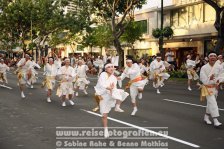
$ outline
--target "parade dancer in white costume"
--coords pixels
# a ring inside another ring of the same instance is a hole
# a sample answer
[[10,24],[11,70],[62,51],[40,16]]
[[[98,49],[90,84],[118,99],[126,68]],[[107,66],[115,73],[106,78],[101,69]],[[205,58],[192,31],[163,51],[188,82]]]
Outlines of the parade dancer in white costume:
[[86,74],[89,69],[87,65],[84,64],[83,60],[79,60],[78,63],[78,65],[76,69],[76,78],[75,82],[74,87],[76,91],[76,96],[78,96],[78,92],[79,90],[83,90],[84,94],[86,95],[88,94],[86,90],[87,89],[87,85],[91,82],[87,80],[87,74]]
[[30,80],[32,76],[32,70],[31,72],[32,64],[32,60],[31,62],[30,57],[27,53],[25,56],[25,58],[22,58],[17,64],[18,69],[16,71],[17,76],[19,83],[20,90],[21,92],[21,97],[24,98],[25,98],[24,92],[24,88],[26,84],[30,85],[29,79]]
[[102,58],[99,56],[98,57],[93,63],[96,68],[97,66],[99,70],[98,71],[98,78],[99,76],[100,75],[102,71],[104,66],[104,62]]
[[75,75],[76,75],[74,70],[73,67],[70,66],[70,59],[66,58],[68,59],[65,59],[65,66],[63,66],[59,69],[57,74],[60,78],[61,81],[59,87],[58,87],[56,95],[59,95],[57,96],[62,97],[62,106],[66,106],[66,101],[65,103],[66,98],[70,99],[68,100],[71,105],[74,105],[74,101],[73,103],[72,98],[74,93],[73,88],[73,81],[75,77]]
[[39,64],[38,64],[33,60],[34,61],[30,61],[32,62],[31,69],[31,76],[29,80],[28,81],[28,85],[30,85],[30,88],[33,88],[33,84],[37,81],[37,77],[35,77],[39,74],[38,73],[35,69],[35,67],[39,69],[41,68]]
[[224,73],[224,66],[223,55],[219,55],[218,58],[219,59],[215,62],[220,65]]
[[141,76],[141,72],[140,68],[137,63],[133,63],[133,60],[131,59],[127,59],[126,62],[127,66],[124,71],[118,79],[120,80],[119,83],[120,86],[122,86],[121,83],[122,80],[127,77],[127,78],[131,79],[130,80],[126,86],[125,89],[130,88],[130,92],[131,100],[133,106],[133,110],[131,114],[133,116],[135,115],[138,109],[137,108],[137,104],[136,99],[137,95],[139,99],[142,99],[142,93],[147,82],[147,80]]
[[54,60],[53,58],[49,58],[47,57],[45,61],[46,62],[44,68],[44,72],[45,78],[42,84],[45,89],[47,92],[47,102],[51,102],[51,100],[52,90],[54,89],[56,81],[55,78],[56,80],[57,70],[58,70],[56,65],[54,64]]
[[170,76],[169,74],[165,72],[166,70],[164,63],[161,59],[161,55],[159,54],[157,54],[157,56],[155,60],[150,64],[150,72],[151,74],[150,79],[153,79],[153,87],[157,89],[157,94],[161,94],[160,93],[159,87],[163,87],[164,85],[164,80],[167,80]]
[[107,138],[109,137],[108,126],[108,121],[107,119],[109,111],[110,113],[111,108],[115,107],[115,111],[120,112],[124,112],[121,108],[120,110],[120,105],[125,99],[129,94],[125,92],[121,89],[117,89],[117,78],[113,75],[114,71],[114,67],[113,64],[109,63],[105,65],[105,72],[102,72],[99,77],[98,81],[95,87],[95,91],[96,91],[95,95],[100,99],[99,104],[100,108],[100,112],[102,115],[102,119],[104,130],[104,137]]
[[137,65],[139,65],[142,77],[145,78],[146,82],[146,86],[148,84],[149,80],[148,81],[149,77],[149,66],[148,68],[145,64],[145,60],[143,59],[141,59],[140,63]]
[[209,118],[210,116],[213,118],[214,126],[217,127],[221,126],[222,125],[217,119],[220,115],[219,116],[219,111],[216,99],[218,94],[218,90],[217,90],[219,83],[224,81],[224,76],[220,77],[221,72],[221,68],[220,65],[216,65],[217,56],[215,52],[210,52],[208,56],[209,60],[209,63],[208,63],[201,68],[200,75],[200,80],[201,80],[203,84],[201,87],[201,98],[202,102],[203,100],[206,96],[207,102],[206,113],[204,116],[204,120],[206,124],[211,125],[212,123]]
[[198,80],[199,78],[199,77],[194,69],[196,67],[196,63],[197,64],[201,61],[197,59],[195,61],[191,60],[191,55],[188,55],[187,57],[186,64],[188,79],[188,89],[189,91],[193,90],[191,88],[191,81],[194,80]]
[[4,63],[4,59],[0,59],[0,82],[3,83],[4,86],[6,82],[7,85],[8,83],[6,71],[9,71],[11,69]]

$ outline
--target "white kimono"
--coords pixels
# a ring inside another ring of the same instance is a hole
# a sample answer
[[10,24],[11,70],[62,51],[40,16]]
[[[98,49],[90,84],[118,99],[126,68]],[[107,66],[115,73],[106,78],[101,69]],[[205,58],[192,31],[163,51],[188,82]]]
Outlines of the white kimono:
[[19,83],[22,84],[26,84],[28,80],[26,79],[28,79],[27,74],[29,71],[30,73],[33,65],[32,61],[28,60],[27,62],[25,58],[23,58],[17,63],[17,67],[19,67],[16,71],[18,79],[19,79]]
[[192,80],[190,79],[198,80],[199,78],[199,77],[194,69],[196,65],[198,62],[188,59],[187,58],[186,64],[188,79]]
[[45,79],[43,83],[43,87],[44,86],[46,90],[50,89],[52,90],[54,88],[55,84],[55,78],[57,74],[58,69],[57,68],[55,64],[50,65],[48,62],[44,67],[44,71]]
[[33,61],[30,62],[32,62],[30,67],[31,69],[32,77],[31,75],[30,82],[35,83],[36,81],[36,76],[38,73],[35,69],[36,66],[38,69],[42,68],[38,65],[40,64],[38,64]]
[[[209,63],[205,65],[201,68],[200,75],[200,79],[202,82],[204,86],[206,86],[207,89],[210,95],[206,96],[207,101],[207,105],[206,112],[208,114],[212,114],[210,115],[214,118],[219,116],[219,112],[218,107],[216,100],[216,95],[217,97],[218,92],[215,85],[220,78],[219,77],[220,73],[221,75],[221,69],[220,65],[215,64],[213,67],[209,65]],[[211,77],[214,73],[214,80],[210,80],[210,75]]]
[[[100,102],[100,112],[101,114],[105,113],[109,113],[112,107],[113,108],[115,106],[116,102],[116,100],[124,101],[129,94],[123,90],[121,89],[117,89],[117,79],[113,74],[109,76],[106,72],[102,72],[99,77],[98,81],[95,87],[94,86],[96,94],[96,95],[100,95],[102,98],[102,100]],[[111,93],[110,91],[105,88],[110,87],[111,84],[114,84],[114,88]]]
[[166,69],[163,61],[158,62],[156,58],[150,65],[150,70],[151,74],[150,79],[155,79],[158,81],[156,82],[155,83],[154,87],[157,88],[162,85],[164,80],[166,79],[166,80],[171,76],[168,73],[164,72]]
[[0,63],[0,82],[3,82],[8,83],[7,76],[6,75],[6,71],[9,71],[10,69],[5,63],[1,64],[3,63]]
[[216,64],[219,64],[222,70],[222,73],[224,73],[224,62],[221,62],[219,59],[218,61],[217,59]]
[[74,70],[73,67],[70,66],[66,67],[67,66],[63,66],[58,70],[57,75],[59,75],[60,76],[61,82],[59,87],[57,91],[57,94],[59,97],[63,95],[68,96],[68,95],[72,95],[74,94],[73,87],[73,83],[72,83],[76,75]]
[[[136,100],[136,96],[137,96],[139,92],[138,93],[138,89],[142,89],[143,91],[145,84],[146,86],[147,80],[148,79],[140,79],[142,78],[141,73],[141,72],[140,68],[138,64],[134,63],[133,65],[132,63],[132,67],[126,67],[124,71],[121,75],[121,79],[122,80],[127,77],[128,79],[129,77],[130,81],[132,81],[131,85],[130,86],[130,94],[133,104]],[[120,80],[119,85],[122,86]],[[138,79],[139,77],[139,81]],[[135,80],[137,81],[134,81]]]
[[219,61],[218,59],[215,65],[218,65],[220,67],[221,71],[217,78],[217,79],[220,83],[224,83],[224,63]]
[[75,87],[79,87],[80,90],[84,90],[86,86],[87,85],[91,82],[87,80],[86,70],[87,72],[89,69],[87,65],[83,65],[79,66],[79,64],[76,68],[76,74],[77,72],[76,77],[77,77],[75,83],[74,87],[77,88]]

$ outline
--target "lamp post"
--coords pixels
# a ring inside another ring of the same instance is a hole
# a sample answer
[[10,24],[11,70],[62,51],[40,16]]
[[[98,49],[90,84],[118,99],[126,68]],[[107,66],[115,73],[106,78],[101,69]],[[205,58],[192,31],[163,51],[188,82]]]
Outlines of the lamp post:
[[163,0],[161,0],[161,28],[160,28],[162,33],[161,34],[159,38],[159,50],[161,54],[163,59],[164,59],[164,55],[163,44]]

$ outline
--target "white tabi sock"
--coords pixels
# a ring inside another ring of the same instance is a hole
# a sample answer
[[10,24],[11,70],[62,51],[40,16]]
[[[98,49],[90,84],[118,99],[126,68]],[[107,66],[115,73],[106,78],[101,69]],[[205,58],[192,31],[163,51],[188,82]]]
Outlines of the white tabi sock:
[[104,127],[104,138],[109,138],[109,134],[108,129],[107,127]]
[[204,116],[204,120],[206,124],[211,125],[212,123],[209,118],[209,115],[205,114]]
[[25,96],[22,90],[21,95],[22,96],[20,97],[25,98]]
[[218,127],[222,125],[223,124],[219,122],[217,118],[213,118],[215,128],[216,127]]

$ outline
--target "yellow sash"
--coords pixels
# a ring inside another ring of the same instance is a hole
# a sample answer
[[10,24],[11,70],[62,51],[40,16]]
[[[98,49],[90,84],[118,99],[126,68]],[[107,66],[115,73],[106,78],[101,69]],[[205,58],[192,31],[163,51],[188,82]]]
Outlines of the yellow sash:
[[22,79],[23,75],[24,74],[20,71],[18,71],[17,73],[17,77],[20,81]]
[[98,106],[99,106],[100,101],[103,100],[103,99],[101,95],[96,95],[95,93],[94,98],[95,100]]
[[5,81],[5,78],[3,73],[0,73],[0,80]]
[[77,75],[76,77],[73,81],[73,83],[76,83],[79,77]]
[[54,78],[56,77],[47,76],[43,82],[42,83],[42,87],[45,87],[46,85],[47,89],[53,89],[53,87],[51,81],[52,80],[56,79]]
[[161,78],[163,77],[159,76],[159,73],[158,73],[154,73],[155,82],[156,84],[163,79]]
[[191,69],[189,70],[188,68],[187,73],[187,74],[192,75],[194,78],[196,74],[195,70]]
[[214,88],[217,86],[215,85],[201,85],[200,89],[201,88],[200,102],[201,100],[202,102],[205,101],[205,97],[208,96],[210,96],[214,93],[210,91],[209,92],[208,88]]

